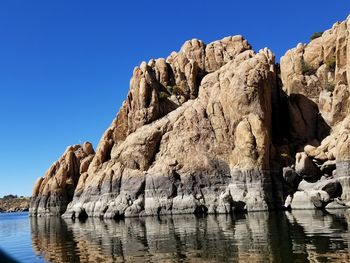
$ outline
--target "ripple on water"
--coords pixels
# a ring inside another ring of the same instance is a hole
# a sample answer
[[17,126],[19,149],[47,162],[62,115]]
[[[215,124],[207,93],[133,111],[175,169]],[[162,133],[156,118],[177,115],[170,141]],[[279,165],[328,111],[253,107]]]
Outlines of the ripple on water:
[[305,262],[309,261],[320,262],[350,262],[349,242],[350,238],[348,226],[350,218],[350,212],[346,210],[333,210],[328,213],[317,211],[300,211],[272,213],[254,213],[232,216],[215,216],[197,217],[193,215],[170,216],[162,217],[131,218],[117,222],[110,220],[106,221],[90,218],[84,222],[65,220],[56,217],[42,218],[31,218],[25,213],[6,215],[0,215],[0,237],[2,249],[22,262],[41,262],[45,261],[54,262]]

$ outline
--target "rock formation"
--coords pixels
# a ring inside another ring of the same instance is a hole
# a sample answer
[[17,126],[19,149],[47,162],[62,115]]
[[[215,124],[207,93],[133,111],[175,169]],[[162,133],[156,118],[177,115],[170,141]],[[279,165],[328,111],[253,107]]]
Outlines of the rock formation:
[[35,184],[32,195],[30,205],[29,213],[34,216],[49,215],[61,215],[66,211],[67,205],[73,198],[74,191],[78,182],[80,175],[83,175],[87,170],[90,163],[94,156],[94,151],[91,143],[86,142],[82,146],[78,145],[71,146],[67,148],[62,157],[49,168],[44,177],[39,178]]
[[[335,23],[331,29],[326,31],[319,37],[305,45],[301,44],[286,53],[281,59],[281,76],[285,93],[290,96],[301,96],[313,101],[315,106],[319,111],[318,115],[313,114],[303,106],[299,106],[298,109],[314,116],[313,119],[322,118],[325,122],[315,127],[318,131],[322,128],[323,132],[317,136],[308,136],[300,146],[296,155],[295,171],[300,177],[301,181],[295,193],[287,199],[287,205],[296,208],[324,207],[332,202],[332,207],[350,205],[350,173],[349,166],[350,156],[349,152],[350,142],[349,131],[350,127],[349,108],[350,48],[350,18],[341,23]],[[310,126],[311,121],[305,118],[305,114],[300,114],[293,110],[291,114],[291,120],[302,117],[303,121],[293,122],[300,127],[300,131],[305,134],[311,131]],[[328,133],[326,126],[330,127]]]
[[[73,200],[70,204],[65,215],[71,217],[91,215],[112,218],[128,216],[204,212],[215,213],[230,213],[234,208],[254,210],[267,209],[273,201],[266,190],[270,187],[269,168],[269,146],[271,127],[271,91],[275,84],[274,59],[270,50],[263,50],[256,54],[242,37],[237,36],[212,43],[206,46],[198,40],[186,42],[179,53],[173,53],[165,60],[150,61],[135,69],[128,97],[116,119],[104,135],[97,149],[96,154],[86,174],[80,178]],[[125,139],[119,133],[120,127],[128,127]],[[152,118],[144,118],[139,122],[140,113]],[[121,125],[119,120],[128,120],[127,125]],[[247,183],[251,184],[248,188],[244,187]]]
[[256,53],[242,36],[228,37],[206,45],[201,41],[194,39],[185,43],[179,52],[173,52],[169,57],[141,63],[133,72],[128,95],[116,117],[101,138],[95,154],[90,144],[69,148],[60,160],[51,167],[44,178],[40,178],[34,188],[30,211],[32,215],[61,214],[65,217],[80,218],[89,216],[111,218],[152,215],[192,213],[207,213],[226,214],[243,210],[252,211],[285,208],[319,208],[350,205],[350,164],[349,143],[350,119],[347,106],[349,101],[348,82],[350,66],[349,19],[344,22],[335,24],[332,29],[325,31],[322,36],[288,51],[277,65],[270,50],[264,49]]

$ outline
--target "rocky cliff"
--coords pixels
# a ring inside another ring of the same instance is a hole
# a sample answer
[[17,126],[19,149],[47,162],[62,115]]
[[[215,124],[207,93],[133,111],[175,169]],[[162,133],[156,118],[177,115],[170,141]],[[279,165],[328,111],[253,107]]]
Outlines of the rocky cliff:
[[81,175],[86,172],[94,156],[94,152],[91,143],[85,143],[82,145],[76,145],[68,147],[60,159],[52,165],[46,173],[44,177],[40,177],[34,185],[29,211],[30,215],[38,216],[45,215],[60,215],[65,212],[68,204],[72,200],[76,186]]
[[[336,22],[332,28],[326,31],[319,37],[306,44],[299,44],[296,48],[289,50],[281,60],[281,76],[285,93],[290,96],[302,96],[312,101],[315,107],[319,109],[318,116],[313,118],[323,119],[322,125],[316,125],[312,129],[323,130],[321,136],[305,138],[305,143],[299,147],[295,156],[295,171],[298,176],[297,181],[301,180],[294,194],[292,193],[287,199],[288,205],[294,208],[331,207],[350,206],[350,167],[349,163],[350,159],[349,142],[350,144],[349,130],[350,126],[349,111],[350,50],[350,17],[342,23]],[[306,134],[310,131],[310,121],[305,121],[310,114],[309,110],[305,111],[304,105],[294,109],[291,120],[301,119],[293,122],[301,127],[300,131]],[[298,114],[304,110],[305,114]]]
[[49,169],[44,178],[40,178],[34,188],[30,211],[31,215],[58,214],[73,218],[91,216],[114,218],[148,215],[191,213],[229,213],[242,210],[252,211],[284,208],[303,208],[350,205],[348,142],[350,126],[347,103],[349,99],[348,82],[350,63],[348,37],[348,20],[335,26],[306,45],[301,44],[286,53],[279,64],[275,64],[274,54],[266,48],[256,53],[242,36],[229,37],[207,44],[195,39],[185,43],[179,52],[174,52],[165,59],[150,60],[135,68],[130,83],[130,90],[118,114],[102,137],[95,154],[90,144],[68,148],[62,158]]

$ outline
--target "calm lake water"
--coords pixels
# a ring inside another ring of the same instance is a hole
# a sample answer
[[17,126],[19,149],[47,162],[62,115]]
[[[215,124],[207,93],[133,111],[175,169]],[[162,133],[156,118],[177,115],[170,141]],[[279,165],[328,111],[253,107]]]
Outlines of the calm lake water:
[[139,219],[127,219],[118,222],[112,221],[102,221],[98,219],[89,219],[84,223],[77,221],[65,220],[58,218],[29,218],[27,213],[0,214],[0,249],[20,262],[309,262],[350,262],[350,210],[329,210],[328,212],[316,211],[302,211],[267,213],[261,212],[231,216],[214,216],[198,217],[190,215],[167,217],[150,217]]

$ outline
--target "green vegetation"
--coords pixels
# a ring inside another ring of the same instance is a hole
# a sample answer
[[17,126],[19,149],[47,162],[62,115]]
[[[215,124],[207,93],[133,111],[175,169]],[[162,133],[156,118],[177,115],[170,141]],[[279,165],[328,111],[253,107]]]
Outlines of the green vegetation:
[[312,75],[316,73],[317,69],[316,69],[310,65],[302,59],[301,62],[301,70],[303,75]]
[[281,157],[286,158],[290,158],[290,155],[287,153],[281,153],[281,155],[280,153]]
[[330,82],[326,81],[324,85],[324,89],[330,92],[333,92],[335,88],[335,84]]
[[323,32],[316,32],[312,34],[310,38],[310,42],[311,41],[322,36]]
[[329,58],[329,59],[325,61],[326,67],[328,71],[333,72],[335,71],[336,63],[335,57],[333,57]]
[[170,96],[169,93],[162,91],[160,91],[159,94],[159,98],[160,100],[164,100],[168,98]]
[[167,91],[171,94],[177,95],[181,95],[181,93],[182,93],[180,89],[175,85],[176,86],[166,86]]
[[280,162],[284,165],[288,166],[292,164],[293,162],[294,164],[294,161],[289,152],[287,151],[281,151],[283,152],[279,152],[279,162]]
[[13,195],[9,194],[11,195],[6,195],[1,198],[0,199],[0,211],[3,212],[7,212],[24,211],[28,211],[29,207],[30,198],[24,197],[23,196],[19,197],[17,195]]
[[2,197],[3,200],[7,200],[17,198],[19,197],[16,195],[9,194],[11,195],[6,195]]

